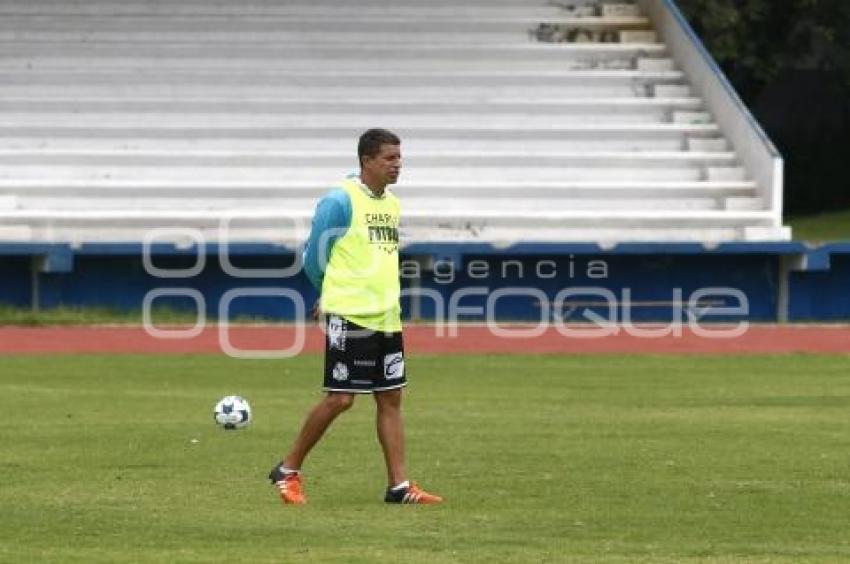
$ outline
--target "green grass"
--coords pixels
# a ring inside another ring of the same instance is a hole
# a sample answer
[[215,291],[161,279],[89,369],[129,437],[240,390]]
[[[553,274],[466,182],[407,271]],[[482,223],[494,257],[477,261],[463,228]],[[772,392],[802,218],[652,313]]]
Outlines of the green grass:
[[[34,311],[30,308],[22,308],[0,303],[0,325],[13,325],[30,326],[53,325],[130,324],[140,324],[142,320],[141,310],[125,310],[114,308],[89,306],[85,307],[62,306]],[[159,324],[178,323],[184,323],[193,324],[196,320],[196,313],[180,311],[166,308],[152,308],[151,317],[154,322]]]
[[[0,360],[0,391],[5,399],[0,428],[0,561],[9,562],[416,562],[829,562],[850,560],[847,509],[850,499],[850,357],[798,356],[744,358],[452,356],[410,358],[412,384],[406,395],[408,462],[412,476],[448,499],[441,507],[385,506],[380,500],[384,485],[383,462],[374,436],[372,399],[364,396],[331,430],[305,466],[310,506],[282,507],[264,477],[294,435],[307,409],[317,400],[320,359],[314,356],[282,361],[238,361],[216,356],[91,356],[5,357]],[[225,432],[212,425],[211,407],[227,393],[241,393],[252,401],[256,421],[245,431]]]
[[842,241],[850,240],[850,210],[842,210],[833,212],[787,219],[787,223],[792,227],[792,234],[794,239],[815,242]]
[[[143,318],[141,310],[131,310],[105,307],[89,306],[82,307],[66,306],[53,307],[34,311],[30,308],[23,308],[0,303],[0,325],[35,326],[58,325],[128,324],[142,324]],[[163,307],[156,307],[151,310],[151,318],[155,324],[195,324],[198,314],[193,310],[180,310]],[[230,320],[234,323],[251,323],[255,322],[272,323],[277,320],[268,317],[239,315]],[[208,316],[207,321],[216,321],[215,316]]]

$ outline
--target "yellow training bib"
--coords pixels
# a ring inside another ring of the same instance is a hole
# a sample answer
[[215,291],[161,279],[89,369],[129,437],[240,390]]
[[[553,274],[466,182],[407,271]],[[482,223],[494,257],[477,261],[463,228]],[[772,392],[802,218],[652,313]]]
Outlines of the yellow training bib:
[[337,240],[331,251],[322,286],[321,297],[321,308],[323,312],[341,315],[356,324],[376,331],[391,332],[401,331],[400,309],[399,244],[400,203],[397,197],[387,190],[381,198],[374,197],[366,186],[357,178],[347,178],[339,185],[349,196],[352,208],[351,224],[344,235]]

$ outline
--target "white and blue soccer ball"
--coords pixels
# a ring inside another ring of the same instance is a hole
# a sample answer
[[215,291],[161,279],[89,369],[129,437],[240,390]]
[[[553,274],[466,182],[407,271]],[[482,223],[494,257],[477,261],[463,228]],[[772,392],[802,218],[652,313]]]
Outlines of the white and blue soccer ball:
[[216,423],[227,430],[232,430],[244,428],[251,422],[252,415],[250,405],[245,399],[240,396],[231,395],[223,398],[214,406],[214,418]]

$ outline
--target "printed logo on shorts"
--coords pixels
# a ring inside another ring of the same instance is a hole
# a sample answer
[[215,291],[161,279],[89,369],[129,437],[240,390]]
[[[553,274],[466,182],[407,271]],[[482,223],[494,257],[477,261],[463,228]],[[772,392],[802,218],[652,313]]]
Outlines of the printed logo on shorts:
[[338,316],[330,316],[328,322],[327,329],[329,344],[329,348],[345,351],[346,345],[346,336],[344,324],[344,320]]
[[391,354],[384,356],[384,375],[385,379],[390,380],[402,378],[404,375],[404,366],[403,353],[401,352]]
[[336,381],[344,381],[348,379],[349,375],[349,371],[347,366],[343,362],[338,362],[334,367],[332,371],[332,378]]

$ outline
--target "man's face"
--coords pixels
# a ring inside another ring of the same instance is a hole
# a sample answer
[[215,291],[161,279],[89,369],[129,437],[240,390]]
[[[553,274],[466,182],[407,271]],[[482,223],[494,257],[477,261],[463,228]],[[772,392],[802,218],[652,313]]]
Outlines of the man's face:
[[379,179],[388,184],[393,184],[397,182],[401,167],[401,156],[400,145],[382,144],[378,153],[375,157],[364,156],[362,166],[365,172],[372,178]]

